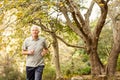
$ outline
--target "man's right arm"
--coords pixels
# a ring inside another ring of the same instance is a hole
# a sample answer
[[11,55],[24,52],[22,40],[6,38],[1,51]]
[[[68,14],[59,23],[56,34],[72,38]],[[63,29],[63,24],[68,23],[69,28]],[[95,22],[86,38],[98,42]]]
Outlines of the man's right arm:
[[34,53],[34,50],[28,50],[27,43],[28,45],[27,41],[28,43],[28,39],[27,37],[23,43],[22,48],[22,54],[25,55],[29,55]]
[[30,55],[34,54],[34,50],[28,50],[30,51],[24,50],[22,50],[22,54],[25,55]]

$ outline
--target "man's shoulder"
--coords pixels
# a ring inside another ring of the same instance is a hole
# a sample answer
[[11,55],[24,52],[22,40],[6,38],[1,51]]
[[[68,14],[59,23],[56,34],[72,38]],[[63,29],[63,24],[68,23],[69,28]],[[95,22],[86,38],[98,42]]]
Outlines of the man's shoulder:
[[27,41],[31,40],[31,37],[28,37],[24,40]]
[[46,38],[42,36],[40,36],[39,39],[46,40]]

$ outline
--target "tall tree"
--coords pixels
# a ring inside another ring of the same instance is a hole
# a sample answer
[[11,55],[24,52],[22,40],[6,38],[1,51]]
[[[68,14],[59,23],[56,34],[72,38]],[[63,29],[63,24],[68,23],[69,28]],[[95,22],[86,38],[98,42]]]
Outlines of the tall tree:
[[108,63],[106,70],[107,73],[112,76],[113,75],[115,74],[116,69],[117,61],[120,51],[120,35],[119,37],[120,33],[120,4],[119,6],[120,2],[120,1],[116,0],[114,0],[111,4],[110,2],[109,8],[109,10],[108,14],[112,22],[113,36],[113,45],[109,56]]
[[[100,34],[105,23],[106,17],[107,19],[108,8],[108,4],[109,0],[94,0],[92,1],[90,6],[87,10],[87,11],[84,16],[83,14],[82,16],[80,9],[80,8],[76,2],[75,4],[75,1],[70,0],[66,0],[62,2],[61,0],[59,3],[59,8],[60,10],[63,14],[66,20],[67,25],[78,35],[79,35],[80,38],[82,38],[85,44],[86,50],[89,56],[91,65],[91,71],[92,75],[100,75],[105,73],[105,69],[104,66],[100,60],[97,50],[98,48],[98,42]],[[97,4],[99,7],[101,12],[100,15],[98,19],[98,21],[93,31],[92,29],[91,31],[90,26],[90,18],[89,20],[93,7],[94,7],[94,3],[98,3]],[[73,26],[73,21],[76,24],[74,25]]]

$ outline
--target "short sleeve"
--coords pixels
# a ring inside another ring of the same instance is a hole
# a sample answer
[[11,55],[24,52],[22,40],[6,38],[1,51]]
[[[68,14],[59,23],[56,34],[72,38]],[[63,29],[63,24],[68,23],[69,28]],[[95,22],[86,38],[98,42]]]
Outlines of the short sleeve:
[[47,49],[46,37],[44,40],[44,48]]
[[27,50],[27,39],[25,39],[22,46],[22,50]]

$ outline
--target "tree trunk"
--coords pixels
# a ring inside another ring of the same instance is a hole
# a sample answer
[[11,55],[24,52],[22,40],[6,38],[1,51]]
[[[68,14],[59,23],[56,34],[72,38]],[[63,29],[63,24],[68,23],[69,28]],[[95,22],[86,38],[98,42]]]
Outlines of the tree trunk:
[[114,49],[116,48],[114,46],[111,52],[109,57],[107,66],[106,67],[106,72],[109,77],[112,76],[110,77],[114,77],[116,70],[117,64],[118,54],[119,56],[118,50]]
[[107,74],[110,76],[114,76],[116,71],[117,63],[118,56],[120,52],[120,21],[111,20],[113,21],[113,46],[108,60],[108,64],[106,70]]
[[59,53],[58,42],[56,37],[54,33],[52,33],[53,43],[54,55],[55,62],[56,74],[56,80],[60,80],[62,77],[60,67],[59,57]]
[[89,56],[90,58],[91,70],[91,74],[94,76],[100,75],[104,73],[104,68],[102,63],[101,62],[97,53],[97,50],[92,47],[92,50],[91,48]]

